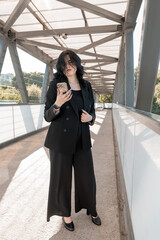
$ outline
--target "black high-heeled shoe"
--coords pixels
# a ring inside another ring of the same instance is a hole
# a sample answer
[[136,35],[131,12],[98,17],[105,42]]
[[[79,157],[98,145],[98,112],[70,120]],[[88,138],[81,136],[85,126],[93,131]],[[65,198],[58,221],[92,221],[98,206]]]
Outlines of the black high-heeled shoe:
[[[97,225],[101,225],[101,220],[99,216],[97,215],[96,219],[95,217],[94,219],[91,215],[92,222]],[[86,214],[89,215],[91,214],[89,212],[87,208]]]
[[74,225],[73,221],[70,223],[66,223],[64,219],[64,216],[63,218],[64,226],[67,230],[74,231]]

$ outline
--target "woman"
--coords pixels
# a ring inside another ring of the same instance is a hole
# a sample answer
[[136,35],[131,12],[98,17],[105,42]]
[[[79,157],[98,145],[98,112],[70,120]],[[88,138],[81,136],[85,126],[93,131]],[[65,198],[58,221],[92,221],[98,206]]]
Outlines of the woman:
[[[50,158],[50,182],[48,200],[47,221],[50,221],[50,217],[54,215],[63,216],[64,225],[68,230],[73,231],[74,229],[74,224],[71,217],[71,194],[72,172],[72,164],[74,168],[75,188],[75,212],[79,212],[82,208],[87,209],[87,215],[91,214],[92,222],[98,225],[101,225],[101,221],[96,211],[96,185],[91,148],[92,147],[90,135],[89,126],[94,124],[95,118],[94,99],[91,84],[87,81],[83,79],[84,70],[79,57],[76,53],[70,50],[66,50],[61,53],[58,59],[56,66],[57,71],[54,75],[54,80],[50,82],[50,85],[46,95],[46,100],[44,113],[44,117],[47,122],[51,122],[44,145],[49,148]],[[57,83],[61,83],[63,82],[67,83],[68,89],[65,93],[64,88],[58,89],[57,87]]]

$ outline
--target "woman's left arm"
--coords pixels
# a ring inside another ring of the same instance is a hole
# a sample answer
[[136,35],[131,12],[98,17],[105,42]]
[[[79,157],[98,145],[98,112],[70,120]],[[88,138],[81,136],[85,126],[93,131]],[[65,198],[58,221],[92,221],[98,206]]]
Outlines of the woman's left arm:
[[88,92],[89,90],[90,99],[91,103],[90,101],[91,106],[89,112],[86,112],[83,108],[82,111],[81,118],[81,122],[87,122],[90,124],[88,125],[93,125],[95,121],[96,116],[95,113],[94,101],[94,97],[92,89],[90,82],[87,81],[88,87],[87,85]]
[[88,82],[89,87],[88,85],[90,95],[91,97],[91,109],[89,113],[92,117],[92,119],[93,120],[89,121],[89,125],[93,125],[95,121],[96,117],[95,110],[94,102],[95,104],[93,92],[90,82]]

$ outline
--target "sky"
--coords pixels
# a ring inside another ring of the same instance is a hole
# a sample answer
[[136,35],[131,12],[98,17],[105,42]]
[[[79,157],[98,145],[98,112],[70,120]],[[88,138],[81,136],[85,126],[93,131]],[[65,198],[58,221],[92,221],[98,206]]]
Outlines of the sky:
[[[45,71],[45,64],[30,55],[19,49],[18,48],[18,53],[21,64],[22,70],[24,72],[40,72],[44,73]],[[143,1],[137,20],[137,22],[134,33],[134,68],[138,66],[139,50],[141,34],[142,22],[143,17],[144,1]],[[11,73],[15,74],[8,49],[7,50],[4,62],[2,69],[2,74],[7,73]]]

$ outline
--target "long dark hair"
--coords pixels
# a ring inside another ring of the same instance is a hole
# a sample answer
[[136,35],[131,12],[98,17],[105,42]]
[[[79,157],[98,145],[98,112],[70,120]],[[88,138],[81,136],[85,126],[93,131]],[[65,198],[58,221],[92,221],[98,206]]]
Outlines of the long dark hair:
[[76,64],[77,69],[76,74],[79,81],[83,86],[85,86],[85,82],[83,78],[83,74],[85,73],[84,68],[81,64],[81,60],[79,56],[73,51],[68,49],[69,50],[66,50],[62,52],[61,53],[58,58],[56,65],[56,69],[57,71],[54,75],[55,78],[60,80],[66,78],[67,78],[65,74],[63,73],[64,67],[65,69],[66,64],[64,59],[66,55],[69,55],[71,61],[75,66]]

